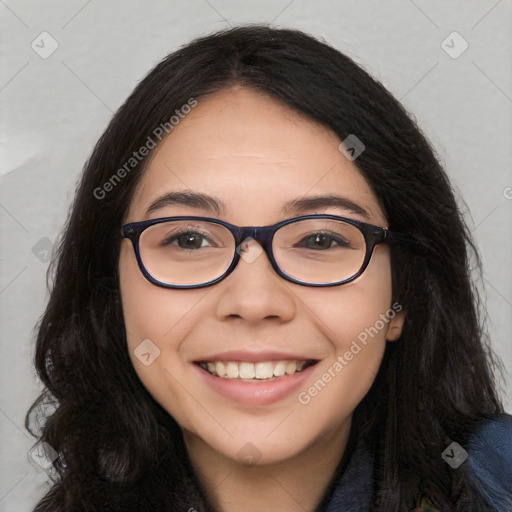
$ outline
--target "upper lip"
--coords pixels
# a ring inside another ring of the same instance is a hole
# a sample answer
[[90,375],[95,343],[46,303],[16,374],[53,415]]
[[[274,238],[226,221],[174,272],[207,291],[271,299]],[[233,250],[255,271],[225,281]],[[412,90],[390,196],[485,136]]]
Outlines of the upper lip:
[[198,363],[201,362],[229,361],[256,362],[279,361],[285,360],[298,361],[308,361],[312,360],[316,361],[317,359],[303,355],[272,351],[260,351],[256,352],[240,351],[229,351],[211,355],[194,361]]

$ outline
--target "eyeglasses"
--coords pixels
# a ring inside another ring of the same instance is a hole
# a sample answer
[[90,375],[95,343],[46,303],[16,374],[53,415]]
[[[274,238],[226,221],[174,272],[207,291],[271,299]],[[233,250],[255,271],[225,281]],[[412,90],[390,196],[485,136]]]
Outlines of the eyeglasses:
[[162,287],[186,289],[210,286],[227,277],[236,267],[241,257],[245,260],[241,244],[251,238],[260,242],[272,266],[278,275],[291,282],[307,286],[325,287],[346,284],[360,276],[368,267],[375,245],[389,241],[390,233],[388,229],[347,218],[326,214],[312,214],[287,219],[271,226],[257,227],[239,227],[218,219],[206,217],[186,216],[159,218],[125,224],[122,229],[122,237],[131,240],[140,270],[149,282]]

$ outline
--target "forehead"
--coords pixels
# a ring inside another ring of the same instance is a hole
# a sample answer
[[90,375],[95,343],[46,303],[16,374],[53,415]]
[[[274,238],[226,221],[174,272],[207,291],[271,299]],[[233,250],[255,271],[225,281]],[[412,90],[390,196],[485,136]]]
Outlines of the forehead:
[[148,213],[147,208],[164,194],[170,192],[191,191],[214,196],[220,199],[222,209],[218,213],[226,220],[247,224],[277,222],[283,218],[285,204],[297,199],[324,195],[339,195],[358,204],[368,212],[370,220],[381,223],[386,221],[374,194],[356,166],[339,151],[340,140],[331,130],[295,112],[279,102],[253,90],[237,86],[214,94],[204,99],[174,127],[173,131],[156,149],[134,196],[129,213],[131,220],[138,220]]

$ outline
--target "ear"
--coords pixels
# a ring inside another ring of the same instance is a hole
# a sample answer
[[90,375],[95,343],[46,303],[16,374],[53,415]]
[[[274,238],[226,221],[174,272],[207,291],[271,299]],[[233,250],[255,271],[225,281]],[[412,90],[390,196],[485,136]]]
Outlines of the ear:
[[402,311],[395,314],[395,316],[389,321],[386,336],[386,341],[393,342],[399,339],[402,333],[403,326],[405,318],[405,312]]

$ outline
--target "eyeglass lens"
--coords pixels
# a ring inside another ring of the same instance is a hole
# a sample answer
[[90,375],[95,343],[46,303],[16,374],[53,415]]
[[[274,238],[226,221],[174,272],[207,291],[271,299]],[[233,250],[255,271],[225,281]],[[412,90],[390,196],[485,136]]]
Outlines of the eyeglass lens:
[[[147,271],[157,280],[164,283],[178,285],[192,285],[204,283],[214,280],[224,274],[232,262],[235,255],[236,245],[234,237],[230,230],[223,226],[212,222],[192,220],[174,220],[153,225],[143,231],[139,240],[140,256]],[[275,234],[273,241],[273,249],[275,260],[282,271],[293,278],[309,283],[320,284],[338,282],[349,278],[358,273],[363,264],[366,252],[366,244],[364,236],[358,228],[344,221],[328,219],[305,219],[282,226]]]

